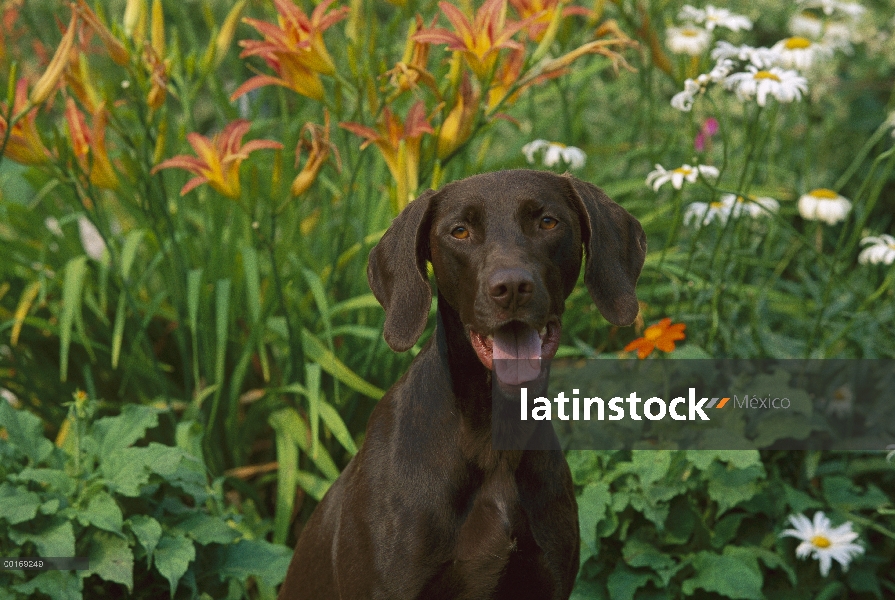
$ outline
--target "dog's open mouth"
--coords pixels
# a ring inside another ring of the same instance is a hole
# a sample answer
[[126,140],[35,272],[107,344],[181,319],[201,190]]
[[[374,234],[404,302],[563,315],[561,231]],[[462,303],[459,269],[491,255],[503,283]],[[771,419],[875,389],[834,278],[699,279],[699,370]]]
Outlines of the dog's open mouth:
[[494,372],[499,381],[507,385],[517,385],[537,379],[541,372],[542,360],[551,360],[557,351],[561,332],[561,325],[557,319],[552,319],[539,331],[523,322],[513,321],[495,330],[492,335],[487,336],[470,329],[470,340],[477,355],[485,367]]

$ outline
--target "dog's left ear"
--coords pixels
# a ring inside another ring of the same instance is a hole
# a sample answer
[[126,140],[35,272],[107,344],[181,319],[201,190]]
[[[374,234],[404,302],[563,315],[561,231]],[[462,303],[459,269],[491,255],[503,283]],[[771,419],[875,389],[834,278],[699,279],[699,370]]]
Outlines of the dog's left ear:
[[641,225],[630,213],[614,202],[599,188],[589,183],[567,176],[573,188],[575,199],[579,204],[577,208],[581,217],[582,238],[586,251],[585,274],[584,279],[590,294],[601,313],[608,321],[618,326],[629,326],[635,319],[639,311],[635,287],[643,265],[647,248],[646,237]]
[[430,201],[437,192],[430,189],[409,204],[394,220],[377,245],[371,250],[367,271],[368,281],[374,295],[385,310],[386,316],[383,335],[390,348],[397,352],[402,352],[411,348],[423,333],[431,305],[432,296],[426,273],[426,261],[428,257],[428,241],[427,237]]

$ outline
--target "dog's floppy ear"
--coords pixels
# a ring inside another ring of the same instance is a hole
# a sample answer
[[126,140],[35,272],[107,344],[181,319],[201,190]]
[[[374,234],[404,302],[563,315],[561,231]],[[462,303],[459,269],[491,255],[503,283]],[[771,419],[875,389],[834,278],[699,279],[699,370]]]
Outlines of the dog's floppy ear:
[[426,261],[428,257],[428,229],[430,201],[436,192],[429,190],[409,204],[394,220],[377,245],[371,250],[367,271],[368,281],[374,295],[385,310],[384,338],[393,351],[402,352],[411,348],[423,333],[431,305],[432,295],[426,274]]
[[600,188],[572,177],[568,176],[578,202],[581,221],[583,243],[586,249],[585,280],[589,292],[601,313],[609,322],[619,326],[631,325],[639,311],[635,288],[646,254],[646,237],[641,225],[634,217],[608,197]]

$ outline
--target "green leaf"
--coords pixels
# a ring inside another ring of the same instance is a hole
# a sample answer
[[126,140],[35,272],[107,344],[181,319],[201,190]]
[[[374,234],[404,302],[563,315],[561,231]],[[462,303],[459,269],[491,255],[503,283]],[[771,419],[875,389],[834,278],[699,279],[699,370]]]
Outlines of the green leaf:
[[329,308],[329,315],[332,316],[344,312],[368,308],[378,308],[380,305],[372,293],[366,293],[346,300],[333,305]]
[[89,555],[90,571],[96,574],[103,579],[124,585],[129,591],[133,591],[133,571],[134,561],[133,554],[126,539],[103,532],[95,532],[92,538]]
[[697,589],[702,589],[708,592],[713,592],[735,600],[764,600],[765,596],[762,592],[762,577],[760,571],[749,567],[744,561],[733,556],[716,554],[702,550],[693,557],[692,564],[696,571],[695,576],[683,582],[681,588],[684,594],[693,595]]
[[331,486],[334,481],[323,479],[305,471],[297,470],[295,477],[299,486],[318,502],[322,500],[325,494]]
[[282,545],[272,544],[263,540],[242,540],[235,544],[223,547],[221,551],[221,563],[217,570],[221,577],[233,577],[244,583],[251,576],[255,577],[268,586],[272,587],[282,583],[292,557],[292,549]]
[[339,475],[339,470],[325,448],[320,448],[316,456],[311,455],[310,432],[305,420],[292,408],[285,408],[277,411],[270,416],[268,421],[275,431],[281,431],[289,435],[297,446],[309,456],[320,471],[331,480],[335,480]]
[[122,535],[123,516],[120,508],[112,496],[104,491],[100,491],[93,496],[88,502],[87,507],[77,512],[77,517],[82,525],[86,525],[90,524],[100,529]]
[[126,295],[122,293],[119,298],[115,315],[115,320],[113,328],[112,343],[111,365],[114,370],[118,365],[123,338],[126,313]]
[[16,524],[31,520],[37,515],[37,512],[42,503],[40,496],[35,493],[19,487],[12,485],[7,482],[3,482],[0,486],[0,520],[5,520],[10,524]]
[[578,506],[581,535],[583,541],[592,556],[597,556],[599,549],[597,541],[597,526],[606,516],[606,510],[612,499],[608,483],[604,482],[598,482],[587,485],[577,500]]
[[159,542],[153,554],[155,565],[160,574],[168,580],[170,588],[171,597],[174,597],[179,581],[188,570],[190,562],[195,559],[195,547],[191,540],[179,533],[173,535],[165,533]]
[[645,572],[638,572],[629,568],[622,563],[618,563],[612,573],[608,576],[607,585],[611,600],[633,600],[638,589],[642,587],[652,579],[651,575]]
[[121,270],[123,278],[127,281],[139,245],[146,233],[144,229],[136,229],[129,232],[126,236],[121,252]]
[[62,312],[59,323],[60,341],[60,380],[65,382],[67,378],[68,358],[73,324],[76,315],[80,313],[84,281],[88,257],[83,255],[72,259],[66,264],[62,295]]
[[302,334],[305,351],[308,357],[321,365],[322,369],[352,389],[377,400],[385,394],[383,390],[365,381],[350,369],[325,347],[323,343],[308,330],[303,329]]
[[320,417],[333,435],[340,443],[352,456],[356,454],[358,450],[354,441],[347,427],[334,407],[325,401],[321,400],[319,404]]
[[152,517],[145,515],[136,514],[131,516],[125,523],[134,534],[138,542],[146,551],[148,559],[151,557],[162,535],[162,528],[158,521]]
[[297,484],[298,456],[298,447],[290,432],[286,427],[285,422],[289,420],[287,416],[275,413],[270,417],[269,421],[274,430],[278,465],[277,487],[273,539],[274,543],[284,543],[288,535]]
[[760,454],[757,450],[686,450],[685,455],[686,459],[692,463],[700,470],[707,470],[713,461],[717,459],[722,462],[726,462],[737,468],[746,468],[755,465],[762,465]]
[[40,418],[25,410],[18,410],[11,407],[7,401],[1,401],[0,406],[0,422],[7,433],[8,441],[10,443],[28,457],[32,464],[36,464],[45,460],[52,453],[53,445],[44,435],[42,422]]
[[758,466],[754,466],[744,469],[738,469],[731,466],[726,467],[718,463],[713,463],[705,473],[708,480],[708,493],[710,498],[718,503],[719,515],[740,503],[750,499],[759,492],[759,481],[765,477],[764,469]]
[[125,404],[121,409],[121,414],[117,416],[105,417],[96,421],[92,427],[92,432],[99,445],[99,456],[107,457],[122,449],[129,447],[144,437],[147,430],[157,427],[159,409],[137,404]]
[[247,302],[249,309],[249,313],[252,323],[258,324],[261,313],[261,299],[260,272],[257,252],[252,246],[244,246],[241,251],[242,255],[245,281]]
[[633,450],[632,454],[633,472],[638,475],[644,487],[665,477],[671,465],[671,456],[670,451],[664,450]]
[[48,557],[70,557],[75,555],[75,539],[72,523],[67,519],[57,515],[47,525],[36,532],[24,532],[13,528],[9,528],[9,537],[15,544],[22,545],[29,542],[35,544],[39,556]]
[[26,582],[13,585],[12,589],[22,594],[28,599],[36,596],[35,592],[40,592],[55,600],[82,600],[82,578],[74,571],[44,571],[39,573],[33,578]]
[[630,566],[636,568],[648,567],[660,575],[663,585],[667,586],[672,576],[679,568],[675,560],[669,555],[662,552],[652,544],[635,537],[628,539],[623,548],[622,552],[625,562]]
[[230,544],[241,536],[239,532],[229,526],[222,517],[213,516],[203,512],[193,512],[177,525],[177,529],[201,545],[206,545],[211,543]]

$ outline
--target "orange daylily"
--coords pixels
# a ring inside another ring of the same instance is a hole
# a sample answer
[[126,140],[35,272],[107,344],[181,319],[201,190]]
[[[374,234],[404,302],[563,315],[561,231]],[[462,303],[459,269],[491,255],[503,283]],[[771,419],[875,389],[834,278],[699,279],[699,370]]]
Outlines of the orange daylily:
[[47,68],[32,88],[29,98],[31,103],[37,105],[42,103],[48,99],[55,89],[68,66],[70,52],[74,44],[78,18],[77,12],[73,9],[69,25]]
[[474,90],[467,73],[465,73],[457,94],[456,103],[445,118],[438,135],[436,152],[439,159],[445,159],[461,146],[471,136],[479,106],[479,95]]
[[476,13],[472,22],[468,18],[459,8],[447,2],[438,3],[442,12],[453,26],[455,31],[433,27],[422,29],[412,37],[416,41],[448,45],[448,49],[461,52],[472,71],[482,80],[486,79],[492,71],[501,48],[522,48],[521,44],[511,39],[520,29],[529,25],[532,19],[516,22],[506,22],[506,0],[487,0]]
[[345,7],[326,12],[334,0],[326,0],[316,7],[309,18],[304,11],[290,0],[274,0],[278,16],[278,25],[246,17],[242,21],[256,28],[265,40],[244,40],[239,43],[244,49],[239,57],[260,56],[279,76],[261,75],[250,78],[231,95],[231,101],[250,91],[266,85],[277,85],[291,89],[300,94],[318,100],[323,98],[324,91],[320,74],[331,75],[335,73],[335,66],[325,46],[322,35],[325,30],[346,17],[350,9]]
[[[35,106],[22,116],[17,116],[29,106],[27,83],[26,79],[22,78],[17,82],[12,114],[17,118],[12,126],[7,143],[3,151],[3,156],[24,165],[35,165],[47,162],[50,157],[50,153],[42,142],[36,126],[36,119],[37,107]],[[6,137],[8,124],[4,117],[0,116],[0,140]]]
[[338,167],[340,167],[340,160],[337,148],[331,143],[329,131],[330,127],[329,113],[325,112],[325,123],[323,127],[309,122],[302,129],[310,135],[310,140],[302,137],[297,144],[295,166],[299,166],[302,149],[309,148],[309,156],[302,171],[294,179],[290,189],[292,196],[298,196],[308,190],[318,175],[320,170],[329,157],[330,152],[334,153]]
[[675,348],[675,341],[681,340],[685,339],[684,329],[687,327],[684,323],[672,324],[670,318],[664,318],[658,323],[647,327],[642,337],[634,340],[625,347],[623,351],[627,351],[637,350],[639,359],[644,359],[650,355],[655,348],[665,352],[672,352]]
[[88,175],[90,182],[98,187],[109,189],[116,189],[120,183],[109,159],[105,142],[105,132],[108,116],[104,103],[100,103],[93,114],[93,127],[88,130],[84,116],[77,107],[74,100],[70,97],[66,101],[65,115],[68,125],[70,138],[75,157],[84,173]]
[[237,199],[241,192],[239,176],[239,168],[242,161],[247,158],[251,152],[261,149],[282,149],[282,143],[269,140],[253,140],[241,146],[241,140],[250,128],[250,121],[239,119],[228,124],[221,133],[209,139],[195,132],[188,134],[187,139],[198,156],[179,155],[163,161],[152,169],[153,174],[164,168],[180,168],[197,175],[183,186],[180,193],[184,195],[199,185],[209,183],[213,189],[230,198]]
[[375,144],[380,151],[397,185],[397,202],[396,207],[398,211],[404,208],[418,187],[418,177],[421,139],[424,134],[434,134],[433,130],[425,115],[425,107],[421,100],[411,107],[403,124],[399,118],[386,106],[383,110],[378,130],[358,123],[340,123],[341,127],[366,139],[361,148]]
[[586,15],[591,14],[589,10],[579,6],[572,6],[559,9],[559,4],[563,4],[568,0],[508,0],[521,18],[529,21],[527,32],[529,38],[537,42],[542,40],[557,9],[561,10],[561,16],[566,17],[572,15]]
[[426,84],[437,94],[437,86],[433,75],[427,71],[430,43],[416,41],[414,37],[415,33],[423,29],[423,21],[421,16],[417,15],[415,21],[411,26],[404,52],[401,60],[390,70],[384,74],[390,77],[391,84],[400,92],[406,91],[414,88],[421,82]]
[[84,0],[77,0],[77,10],[81,17],[89,28],[99,36],[109,53],[109,55],[116,64],[124,66],[130,62],[130,54],[121,41],[115,37],[105,24],[102,23],[96,14]]

